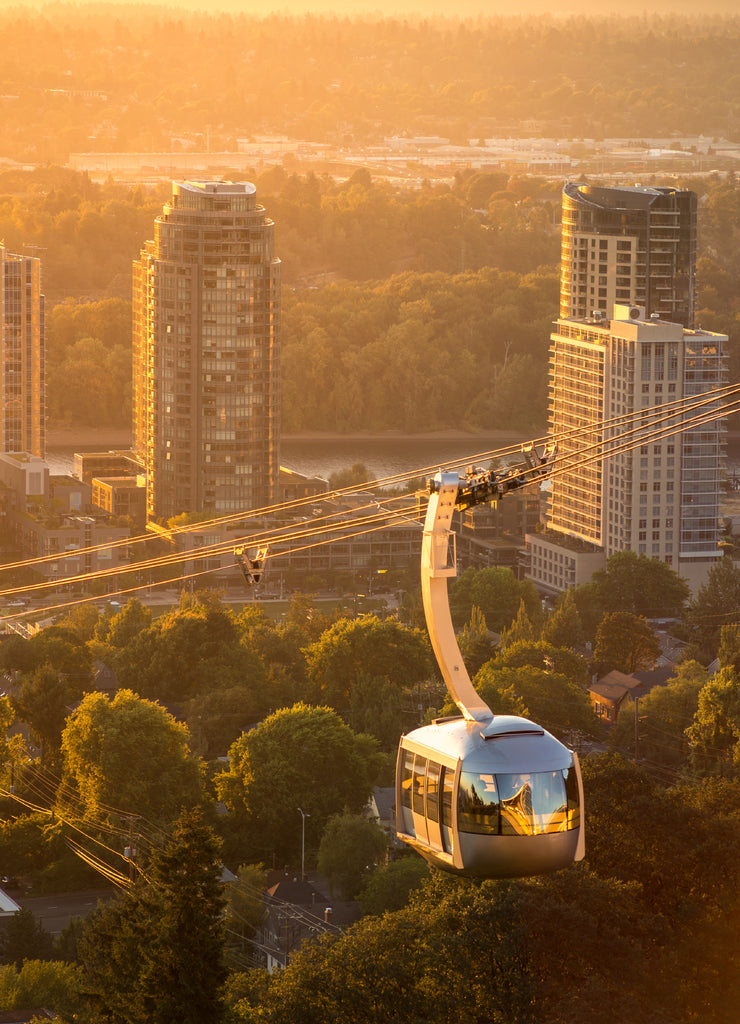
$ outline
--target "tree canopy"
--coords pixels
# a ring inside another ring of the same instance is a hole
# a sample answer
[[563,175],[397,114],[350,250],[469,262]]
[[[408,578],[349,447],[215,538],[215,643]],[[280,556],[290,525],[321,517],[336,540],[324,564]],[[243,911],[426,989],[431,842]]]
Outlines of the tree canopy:
[[330,817],[345,810],[358,814],[366,804],[382,762],[375,741],[367,735],[354,733],[331,708],[310,706],[303,703],[277,711],[235,741],[229,752],[229,767],[215,778],[216,792],[242,824],[248,852],[253,860],[271,860],[274,854],[283,862],[294,861],[301,842],[301,820],[299,806],[308,816],[305,826],[306,843],[316,847]]
[[352,619],[340,619],[306,650],[306,656],[309,679],[315,690],[317,700],[342,710],[349,700],[353,685],[361,676],[383,679],[397,687],[405,689],[413,686],[426,678],[431,671],[431,653],[427,639],[421,631],[404,625],[393,618],[380,619],[372,614]]
[[107,819],[129,814],[140,815],[160,824],[174,821],[183,806],[191,807],[202,801],[203,795],[199,764],[190,752],[188,731],[159,704],[142,698],[128,690],[118,690],[112,698],[100,693],[88,694],[68,720],[61,738],[65,773],[74,785],[85,808],[93,817]]

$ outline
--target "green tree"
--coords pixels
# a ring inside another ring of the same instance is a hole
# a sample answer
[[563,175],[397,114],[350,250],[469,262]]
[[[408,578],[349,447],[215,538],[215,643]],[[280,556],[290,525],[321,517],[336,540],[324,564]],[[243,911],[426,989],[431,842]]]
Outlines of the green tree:
[[629,675],[642,669],[652,669],[660,652],[660,645],[654,632],[645,619],[630,612],[614,612],[605,614],[597,631],[594,649],[594,670],[598,675],[603,675],[615,669]]
[[48,960],[52,958],[53,942],[51,934],[37,921],[29,908],[23,906],[5,922],[0,934],[0,962],[14,965],[18,971],[26,960]]
[[227,954],[235,952],[241,961],[247,952],[251,941],[266,918],[266,905],[264,901],[264,894],[266,887],[266,872],[262,864],[240,865],[237,874],[237,879],[228,883],[225,890],[226,904]]
[[700,587],[694,600],[690,602],[687,614],[687,622],[692,632],[695,644],[700,652],[702,661],[708,663],[716,656],[720,643],[722,626],[733,623],[740,605],[740,571],[729,556],[725,556],[713,565],[708,572],[706,582]]
[[511,624],[517,613],[522,600],[527,614],[531,619],[539,616],[540,600],[531,581],[518,582],[511,570],[503,568],[489,568],[477,570],[470,567],[450,586],[450,604],[453,620],[460,625],[470,620],[473,606],[479,607],[490,629],[500,632]]
[[47,664],[23,679],[18,696],[14,703],[19,718],[27,723],[34,739],[40,748],[42,764],[57,754],[61,747],[61,736],[69,710],[70,697],[67,685],[62,675]]
[[[641,757],[652,763],[675,770],[686,766],[690,750],[686,731],[693,719],[698,707],[700,693],[708,678],[707,672],[698,662],[688,661],[681,664],[675,676],[663,686],[657,686],[639,700],[640,729],[639,749]],[[633,750],[635,738],[634,718],[635,706],[633,701],[620,711],[617,721],[610,731],[610,739],[617,750]]]
[[464,663],[471,678],[481,668],[484,663],[495,655],[495,645],[486,624],[485,617],[479,608],[473,606],[470,619],[459,634],[457,638]]
[[151,626],[152,622],[152,614],[150,609],[144,605],[136,598],[128,600],[120,610],[109,618],[100,620],[96,628],[95,637],[116,648],[124,648],[135,640],[138,635]]
[[690,593],[687,583],[664,561],[631,551],[619,551],[608,557],[605,569],[593,573],[593,580],[598,598],[604,610],[609,612],[622,611],[649,618],[681,616]]
[[411,894],[426,882],[430,876],[430,870],[426,861],[418,855],[411,854],[378,866],[369,876],[359,897],[360,904],[364,914],[381,915],[389,911],[400,910],[408,904]]
[[211,830],[204,825],[197,810],[181,814],[174,832],[161,849],[154,852],[146,872],[146,878],[117,901],[95,912],[89,919],[79,946],[85,996],[94,1020],[114,1024],[173,1024],[222,1024],[221,987],[226,975],[224,964],[223,888],[220,881],[219,846]]
[[55,625],[44,628],[27,641],[31,655],[31,670],[36,669],[48,664],[55,670],[63,675],[67,685],[70,701],[77,700],[92,687],[92,656],[84,640],[70,629]]
[[685,732],[691,747],[691,761],[693,769],[701,775],[715,775],[737,777],[740,772],[740,680],[732,669],[724,668],[708,680],[699,692],[697,709],[692,723]]
[[372,479],[372,475],[363,463],[356,463],[348,467],[334,472],[330,474],[329,480],[330,490],[349,488],[355,486],[359,487]]
[[341,619],[324,632],[321,637],[306,650],[306,657],[309,679],[318,698],[340,710],[346,708],[353,682],[361,676],[384,679],[401,688],[412,687],[428,675],[431,668],[431,654],[428,642],[422,632],[404,625],[393,618],[381,620],[371,614],[355,619]]
[[186,708],[186,722],[191,736],[194,749],[199,755],[212,759],[224,755],[239,735],[257,721],[267,709],[264,700],[255,688],[243,685],[231,686],[227,685],[202,694],[188,702]]
[[720,632],[720,641],[717,656],[720,668],[731,668],[736,675],[740,675],[740,624],[735,623],[727,625],[722,625]]
[[500,667],[494,662],[488,662],[476,676],[474,683],[483,698],[495,713],[507,713],[520,714],[533,720],[559,737],[568,738],[571,732],[575,730],[589,736],[598,735],[600,731],[587,692],[564,675],[555,671],[542,669],[529,665],[514,668]]
[[517,668],[527,665],[565,675],[574,683],[580,684],[584,689],[589,680],[589,665],[582,656],[564,648],[559,648],[543,640],[532,642],[515,642],[499,653],[494,666]]
[[349,706],[344,716],[355,731],[371,734],[385,751],[395,751],[402,732],[417,721],[408,690],[401,690],[397,684],[382,677],[373,678],[358,672],[356,679],[352,682],[349,697]]
[[356,898],[369,874],[386,853],[387,843],[385,832],[373,821],[360,815],[345,813],[333,816],[328,820],[321,839],[318,856],[318,870],[326,878],[332,897],[337,890],[343,900],[351,900]]
[[532,622],[527,613],[524,601],[521,598],[517,614],[511,625],[501,633],[500,648],[504,650],[513,644],[531,642],[535,640],[535,630]]
[[[145,697],[163,700],[187,700],[214,688],[250,684],[257,688],[264,684],[264,667],[240,642],[239,631],[234,617],[215,595],[203,593],[184,598],[179,608],[159,618],[119,649],[112,663],[120,686],[133,690]],[[111,637],[117,644],[119,636],[123,639],[143,616],[134,605],[123,623],[111,623]]]
[[[0,825],[0,874],[11,875],[28,876],[60,858],[64,850],[63,841],[58,831],[49,828],[49,815],[45,812],[39,811],[4,820]],[[22,776],[15,783],[18,794],[23,798],[25,788]]]
[[553,611],[545,620],[540,638],[558,648],[573,648],[582,640],[583,630],[575,599],[575,588],[569,587],[561,597]]
[[66,611],[62,617],[56,622],[58,626],[73,633],[82,641],[86,642],[94,637],[101,616],[95,604],[85,603],[73,607]]
[[640,883],[644,904],[681,929],[685,927],[685,913],[697,914],[697,926],[704,913],[710,930],[712,919],[728,898],[735,901],[739,867],[732,848],[738,834],[738,805],[729,789],[715,791],[715,810],[709,813],[712,802],[703,795],[704,783],[674,790],[662,787],[645,768],[618,755],[603,754],[584,759],[582,763],[584,788],[588,795],[588,856],[590,866],[602,877]]
[[140,815],[161,824],[173,821],[183,806],[193,806],[203,799],[200,766],[189,750],[189,735],[185,726],[179,723],[160,705],[146,700],[127,690],[120,690],[111,698],[101,693],[88,694],[68,721],[62,736],[65,774],[73,782],[88,813],[96,817],[110,817],[110,807],[125,814]]
[[283,862],[296,862],[300,849],[301,833],[297,808],[301,807],[311,817],[306,820],[306,844],[316,847],[329,818],[345,809],[358,814],[367,802],[382,761],[375,741],[369,736],[353,733],[332,709],[298,704],[293,707],[279,710],[237,740],[229,750],[229,768],[214,779],[218,795],[237,817],[252,859],[272,859],[273,855]]
[[40,1007],[61,1014],[64,1020],[80,1010],[81,1004],[79,995],[80,973],[76,966],[55,961],[26,958],[18,970],[13,966],[0,967],[0,1010],[6,1011]]

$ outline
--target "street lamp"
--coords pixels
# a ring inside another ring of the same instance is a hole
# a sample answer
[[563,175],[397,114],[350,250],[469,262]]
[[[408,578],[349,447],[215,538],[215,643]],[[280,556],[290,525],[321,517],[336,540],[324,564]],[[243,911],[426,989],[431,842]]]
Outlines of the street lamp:
[[305,859],[305,819],[311,815],[306,813],[299,806],[298,810],[302,817],[302,838],[301,861],[301,881],[305,881],[305,873],[304,869]]

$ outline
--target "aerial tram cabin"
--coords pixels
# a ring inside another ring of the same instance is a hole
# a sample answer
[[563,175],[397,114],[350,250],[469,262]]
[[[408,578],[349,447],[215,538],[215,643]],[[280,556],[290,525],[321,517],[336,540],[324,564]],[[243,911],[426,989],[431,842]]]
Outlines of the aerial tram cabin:
[[398,838],[415,848],[431,864],[460,875],[491,878],[523,877],[555,871],[583,858],[585,829],[582,781],[577,755],[537,724],[517,716],[495,715],[475,690],[466,671],[452,625],[447,594],[447,579],[456,575],[454,537],[451,526],[454,509],[497,499],[507,492],[543,475],[550,452],[539,457],[532,448],[525,450],[526,468],[498,476],[492,471],[471,470],[462,482],[456,473],[440,472],[430,484],[431,493],[425,523],[421,558],[422,594],[431,643],[449,692],[460,709],[461,717],[440,719],[401,738],[396,769],[396,830]]

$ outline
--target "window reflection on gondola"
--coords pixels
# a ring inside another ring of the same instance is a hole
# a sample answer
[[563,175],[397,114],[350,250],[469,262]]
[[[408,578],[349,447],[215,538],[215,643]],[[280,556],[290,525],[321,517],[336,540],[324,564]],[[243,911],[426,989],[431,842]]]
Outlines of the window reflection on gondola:
[[417,755],[414,762],[412,789],[412,808],[415,813],[420,814],[424,814],[424,784],[427,768],[427,763],[426,759]]
[[458,794],[458,827],[460,831],[477,834],[499,834],[499,801],[495,777],[491,775],[483,775],[467,772],[461,772]]
[[533,835],[566,831],[578,827],[580,821],[577,784],[574,769],[524,774],[480,774],[468,772],[461,772],[458,796],[458,827],[461,832],[495,835]]
[[439,822],[439,789],[441,768],[442,767],[430,761],[428,766],[427,781],[427,819],[434,822]]
[[413,772],[414,755],[411,751],[405,750],[403,759],[401,785],[402,804],[410,810],[412,806],[412,801],[411,796]]

